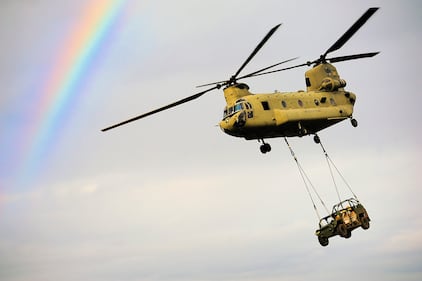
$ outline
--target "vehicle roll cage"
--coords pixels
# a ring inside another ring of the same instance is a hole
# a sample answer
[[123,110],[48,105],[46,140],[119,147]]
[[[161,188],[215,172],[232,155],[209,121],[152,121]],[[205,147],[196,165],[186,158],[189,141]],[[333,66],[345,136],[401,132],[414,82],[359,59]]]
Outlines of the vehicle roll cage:
[[348,199],[344,200],[337,204],[333,206],[332,210],[332,214],[334,214],[342,210],[352,207],[352,208],[357,206],[361,204],[360,203],[357,199],[353,198]]
[[329,224],[335,217],[336,214],[341,211],[349,208],[353,208],[359,205],[360,205],[360,201],[354,198],[350,198],[342,201],[339,203],[334,205],[332,209],[332,213],[320,219],[320,226],[323,225]]

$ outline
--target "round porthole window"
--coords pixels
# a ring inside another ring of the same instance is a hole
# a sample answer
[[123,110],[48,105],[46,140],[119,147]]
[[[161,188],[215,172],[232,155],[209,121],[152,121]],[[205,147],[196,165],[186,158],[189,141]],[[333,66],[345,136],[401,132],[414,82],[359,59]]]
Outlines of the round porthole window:
[[300,100],[298,100],[298,105],[302,107],[303,107],[303,102]]

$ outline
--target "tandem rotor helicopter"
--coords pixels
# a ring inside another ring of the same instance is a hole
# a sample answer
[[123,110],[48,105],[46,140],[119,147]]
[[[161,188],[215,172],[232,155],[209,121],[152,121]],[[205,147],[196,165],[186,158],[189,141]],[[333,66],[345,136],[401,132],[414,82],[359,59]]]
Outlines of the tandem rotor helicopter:
[[[373,57],[380,52],[365,53],[327,58],[327,55],[341,48],[366,22],[379,8],[369,8],[330,48],[317,59],[300,64],[280,69],[270,70],[282,64],[294,60],[291,59],[272,65],[251,73],[241,76],[240,73],[259,51],[275,32],[281,24],[277,25],[270,30],[253,51],[233,76],[226,80],[203,85],[197,87],[213,86],[212,87],[190,96],[167,105],[103,129],[101,131],[106,131],[197,99],[207,93],[223,87],[226,104],[223,117],[219,124],[220,128],[227,134],[233,136],[261,142],[260,151],[265,154],[271,150],[271,146],[263,140],[280,137],[301,137],[307,135],[314,135],[314,141],[319,144],[318,132],[346,119],[350,119],[352,126],[357,127],[357,121],[353,117],[353,110],[356,99],[356,94],[345,90],[346,81],[341,79],[333,63],[357,59]],[[238,81],[248,78],[312,65],[311,69],[305,72],[306,91],[269,93],[265,94],[254,94],[249,91],[248,85]]]

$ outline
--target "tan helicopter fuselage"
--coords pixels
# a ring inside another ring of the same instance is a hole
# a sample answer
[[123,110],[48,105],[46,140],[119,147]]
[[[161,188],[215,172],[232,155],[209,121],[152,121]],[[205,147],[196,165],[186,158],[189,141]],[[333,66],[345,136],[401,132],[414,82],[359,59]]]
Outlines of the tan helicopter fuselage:
[[344,90],[346,82],[340,78],[335,67],[328,63],[320,63],[305,73],[307,90],[294,92],[278,92],[266,94],[251,94],[247,85],[242,83],[232,85],[224,89],[224,93],[227,104],[224,111],[223,119],[219,124],[221,129],[229,135],[248,139],[262,139],[278,137],[289,137],[315,134],[319,131],[348,118],[352,117],[354,104],[356,100],[355,94]]

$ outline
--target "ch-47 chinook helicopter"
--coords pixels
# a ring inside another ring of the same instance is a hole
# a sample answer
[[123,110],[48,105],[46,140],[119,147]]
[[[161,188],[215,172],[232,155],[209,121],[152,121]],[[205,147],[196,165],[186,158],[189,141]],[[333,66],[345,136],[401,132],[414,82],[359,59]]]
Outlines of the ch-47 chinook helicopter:
[[[341,78],[332,63],[376,56],[380,52],[375,52],[327,58],[328,54],[341,48],[366,22],[379,8],[369,8],[331,47],[316,60],[293,66],[269,71],[272,68],[292,60],[287,60],[239,77],[244,68],[260,50],[281,24],[277,25],[270,30],[233,76],[228,80],[198,86],[212,86],[212,87],[188,97],[149,112],[111,126],[101,130],[106,131],[128,123],[194,100],[211,91],[223,87],[224,94],[226,101],[223,118],[219,125],[224,132],[232,136],[244,138],[248,140],[256,139],[262,143],[260,149],[263,154],[270,151],[271,147],[264,139],[280,137],[291,137],[309,135],[314,135],[315,142],[320,142],[316,133],[345,119],[350,119],[353,126],[357,127],[357,122],[353,117],[353,109],[356,99],[356,95],[344,89],[346,81]],[[305,73],[306,91],[259,94],[250,93],[248,85],[237,81],[246,78],[283,71],[299,67],[312,65],[313,67]]]

